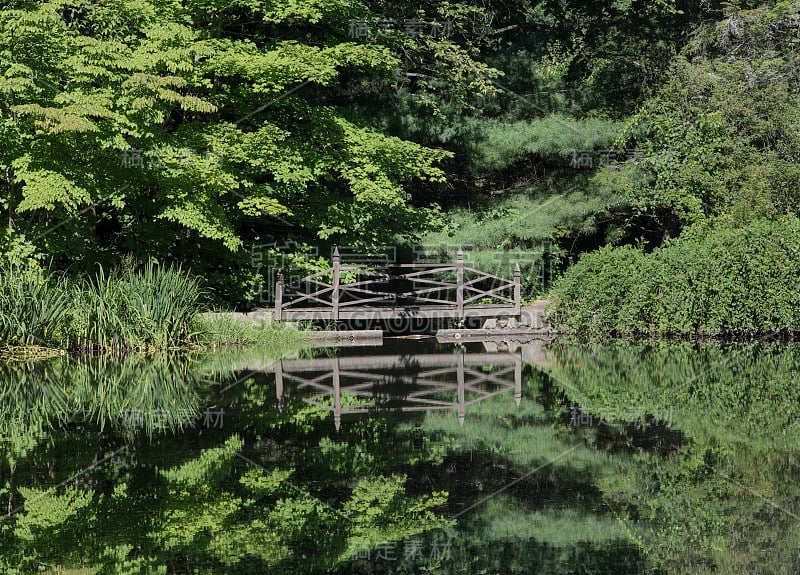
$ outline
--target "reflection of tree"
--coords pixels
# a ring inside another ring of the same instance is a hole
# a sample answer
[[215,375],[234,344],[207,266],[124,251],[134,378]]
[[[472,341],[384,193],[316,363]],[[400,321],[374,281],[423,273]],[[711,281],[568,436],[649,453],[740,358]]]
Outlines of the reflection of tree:
[[[336,466],[330,465],[312,476],[292,469],[325,449],[343,459],[356,460],[379,449],[381,442],[356,434],[348,437],[361,449],[337,450],[328,437],[329,427],[310,410],[294,409],[271,413],[265,420],[247,416],[263,411],[264,395],[255,376],[212,398],[228,410],[224,429],[178,428],[138,433],[120,426],[120,415],[128,409],[198,408],[203,400],[204,377],[211,372],[222,390],[230,386],[238,374],[223,377],[220,365],[207,357],[194,362],[172,358],[153,357],[116,360],[108,358],[41,364],[34,370],[9,370],[3,410],[23,409],[26,416],[4,421],[4,432],[21,439],[2,466],[3,489],[13,509],[1,526],[0,565],[12,572],[19,566],[25,573],[60,566],[109,572],[286,573],[328,572],[347,559],[355,546],[411,536],[447,524],[433,512],[447,497],[439,492],[408,494],[400,462],[391,466],[375,461],[373,466],[348,465],[347,481],[341,481]],[[33,428],[40,442],[25,447],[21,438]],[[272,441],[265,441],[251,431],[254,423],[261,433],[268,429]],[[240,438],[243,431],[249,436],[247,444]]]
[[[274,386],[267,375],[229,371],[236,358],[151,358],[56,360],[31,368],[5,369],[0,424],[10,446],[1,465],[3,518],[0,561],[6,571],[21,564],[26,572],[63,566],[111,572],[372,573],[427,570],[433,573],[642,572],[745,572],[758,561],[775,573],[796,571],[797,453],[791,423],[797,418],[798,392],[791,382],[800,365],[796,346],[700,347],[668,344],[657,348],[556,346],[548,375],[525,368],[527,398],[518,407],[511,394],[500,394],[475,404],[464,426],[448,411],[355,418],[336,433],[326,409],[289,396],[282,412],[275,409]],[[224,429],[193,428],[134,433],[121,425],[120,413],[129,407],[204,406],[211,402],[226,409]],[[672,425],[632,424],[624,421],[634,404],[638,413],[652,414],[674,406]],[[582,428],[572,427],[563,407],[574,403],[601,423]],[[663,450],[653,436],[677,438],[678,451]],[[423,555],[406,560],[405,552],[417,548]],[[396,563],[377,559],[396,553]],[[443,515],[456,518],[450,529]]]
[[[796,385],[800,364],[800,346],[793,344],[677,344],[584,346],[575,344],[554,346],[553,379],[569,400],[605,422],[594,430],[597,443],[617,453],[630,453],[638,463],[621,481],[623,488],[613,494],[618,509],[632,519],[650,519],[655,529],[642,531],[633,520],[628,524],[657,566],[674,573],[749,572],[792,573],[800,571],[795,533],[800,527],[798,502],[798,433],[794,424],[800,417],[800,389]],[[671,425],[653,425],[650,416],[670,409],[673,416]],[[630,413],[645,414],[645,424],[630,424]]]
[[[620,527],[616,518],[606,504],[601,486],[611,478],[613,471],[606,457],[568,437],[559,437],[552,432],[556,416],[534,401],[524,401],[519,406],[506,394],[482,402],[470,417],[470,425],[461,426],[455,418],[439,413],[428,414],[423,427],[426,435],[437,437],[446,448],[441,463],[423,464],[416,475],[421,485],[430,482],[445,489],[451,494],[448,504],[449,513],[459,518],[452,542],[452,559],[433,569],[435,573],[453,572],[456,565],[461,573],[566,573],[589,572],[640,573],[645,561]],[[533,392],[538,376],[529,372],[527,394]]]

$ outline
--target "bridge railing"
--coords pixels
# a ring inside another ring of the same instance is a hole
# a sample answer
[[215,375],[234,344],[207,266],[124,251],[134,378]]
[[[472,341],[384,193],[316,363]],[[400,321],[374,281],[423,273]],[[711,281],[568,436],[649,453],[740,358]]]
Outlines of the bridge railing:
[[[390,272],[380,272],[373,269],[341,264],[338,249],[334,249],[332,268],[303,277],[300,282],[305,288],[304,292],[294,293],[291,300],[285,301],[288,295],[281,274],[277,277],[275,300],[275,319],[282,319],[283,311],[312,308],[322,308],[331,309],[333,319],[338,319],[341,308],[409,305],[418,306],[443,306],[451,308],[462,316],[465,307],[478,304],[487,299],[493,303],[508,306],[514,315],[519,315],[521,306],[521,277],[519,265],[515,266],[512,280],[465,266],[463,252],[459,249],[455,263],[436,264],[424,263],[390,265]],[[348,280],[355,275],[355,281],[342,281],[343,276]]]
[[[413,356],[390,356],[319,358],[308,360],[277,361],[273,366],[279,410],[283,408],[286,383],[293,384],[296,394],[305,402],[333,412],[336,429],[340,428],[342,415],[380,411],[412,412],[444,410],[457,412],[460,423],[464,423],[467,408],[490,398],[513,390],[516,405],[520,406],[522,398],[522,357],[520,353],[472,353],[468,354],[428,354]],[[358,400],[355,404],[343,405],[342,395]]]

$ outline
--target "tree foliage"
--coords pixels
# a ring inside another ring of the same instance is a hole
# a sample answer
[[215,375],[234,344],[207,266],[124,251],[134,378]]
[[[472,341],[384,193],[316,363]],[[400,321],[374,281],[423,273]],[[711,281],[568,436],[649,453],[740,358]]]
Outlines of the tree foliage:
[[[128,4],[76,2],[19,3],[4,12],[0,25],[3,59],[1,90],[3,198],[6,243],[22,238],[35,246],[41,255],[81,263],[114,259],[121,253],[164,255],[193,261],[205,247],[219,245],[235,253],[256,232],[266,237],[281,217],[296,228],[295,235],[346,242],[377,241],[426,219],[409,202],[408,183],[414,180],[440,182],[445,176],[438,164],[448,154],[375,131],[323,93],[340,81],[342,72],[380,78],[391,74],[397,63],[387,47],[346,41],[341,36],[354,7],[321,10],[316,2],[296,2],[289,9],[256,2],[231,5],[161,4],[140,0]],[[322,26],[328,31],[315,42],[305,43],[291,36],[308,26]]]

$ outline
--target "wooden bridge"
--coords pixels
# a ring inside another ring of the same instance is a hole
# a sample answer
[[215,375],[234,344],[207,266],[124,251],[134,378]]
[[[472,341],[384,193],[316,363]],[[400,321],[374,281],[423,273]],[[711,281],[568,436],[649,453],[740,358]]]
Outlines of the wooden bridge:
[[[397,355],[325,358],[279,361],[269,368],[274,372],[278,406],[281,410],[287,397],[300,397],[305,402],[332,411],[336,430],[340,428],[343,415],[371,413],[378,411],[413,412],[445,410],[457,413],[460,423],[464,424],[467,407],[497,395],[512,392],[519,407],[522,396],[522,373],[523,361],[520,353],[470,353],[466,354],[429,354],[409,356]],[[288,383],[293,387],[290,396],[285,388]]]
[[298,283],[306,290],[293,293],[287,289],[280,271],[277,278],[273,318],[279,320],[384,320],[417,318],[422,319],[521,316],[520,269],[516,263],[511,280],[465,266],[463,252],[460,248],[455,263],[434,264],[430,263],[390,264],[385,271],[360,266],[342,265],[337,247],[334,251],[332,268],[301,278]]

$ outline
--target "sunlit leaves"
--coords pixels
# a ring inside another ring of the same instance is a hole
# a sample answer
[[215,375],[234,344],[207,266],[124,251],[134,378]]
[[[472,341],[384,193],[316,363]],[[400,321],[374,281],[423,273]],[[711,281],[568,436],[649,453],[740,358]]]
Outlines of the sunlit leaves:
[[26,185],[23,190],[23,197],[17,206],[17,211],[22,212],[40,209],[54,210],[59,205],[74,208],[78,205],[88,201],[89,195],[86,190],[76,185],[61,174],[50,170],[30,169],[19,170],[18,178],[24,178]]
[[31,541],[48,533],[55,535],[55,532],[82,510],[90,506],[94,496],[93,491],[80,491],[74,488],[68,488],[61,494],[55,489],[41,489],[20,487],[19,491],[25,501],[25,513],[20,516],[15,525],[15,536],[21,539]]
[[227,474],[235,454],[244,447],[244,442],[238,436],[233,436],[225,442],[224,446],[204,451],[199,458],[191,461],[177,468],[165,470],[161,473],[167,480],[178,488],[187,489],[201,493],[211,485]]
[[293,20],[304,21],[314,25],[327,17],[335,16],[340,19],[347,14],[365,13],[367,9],[362,3],[345,0],[266,0],[263,4],[264,20],[270,22],[283,22]]
[[[797,69],[800,63],[792,40],[797,37],[798,7],[785,3],[772,7],[764,6],[748,11],[731,10],[714,29],[700,29],[682,55],[675,62],[672,76],[656,95],[632,118],[621,143],[634,141],[646,152],[639,166],[628,166],[624,173],[639,180],[627,194],[637,209],[636,217],[645,216],[667,235],[674,235],[678,228],[720,215],[732,216],[742,222],[754,217],[770,217],[778,213],[797,213],[797,163],[800,156],[800,142],[796,128],[798,121]],[[795,192],[788,192],[787,179],[792,179]],[[666,214],[667,218],[659,219],[657,213]]]
[[[437,165],[447,154],[383,135],[343,110],[319,101],[313,90],[337,86],[343,73],[389,78],[398,62],[387,46],[342,41],[333,37],[318,45],[296,39],[295,32],[307,24],[329,19],[329,25],[341,25],[355,8],[349,5],[299,1],[279,6],[255,2],[225,3],[154,4],[148,0],[136,0],[122,5],[104,2],[54,2],[4,13],[0,52],[7,55],[0,67],[0,90],[12,97],[0,104],[3,120],[1,164],[14,167],[6,174],[6,211],[13,235],[32,228],[45,235],[38,248],[53,255],[86,257],[87,263],[103,254],[112,258],[125,249],[137,252],[173,250],[190,241],[194,250],[210,245],[236,252],[243,244],[243,232],[252,233],[253,226],[268,227],[277,215],[287,218],[306,235],[353,241],[388,237],[421,218],[409,205],[407,187],[416,179],[441,182],[445,175]],[[94,205],[125,186],[126,202],[85,210],[61,226],[57,220],[66,211]],[[228,34],[227,24],[239,20],[244,10],[263,23],[248,22],[249,34]],[[285,32],[277,37],[262,27],[279,21]],[[346,216],[339,222],[330,219],[338,212]]]
[[447,493],[437,492],[427,497],[411,500],[405,494],[404,484],[407,478],[399,476],[392,476],[360,481],[354,488],[351,499],[346,503],[344,510],[352,522],[351,533],[348,543],[348,556],[361,549],[373,547],[383,541],[398,541],[428,530],[445,527],[452,524],[451,520],[436,517],[433,509],[447,502]]

